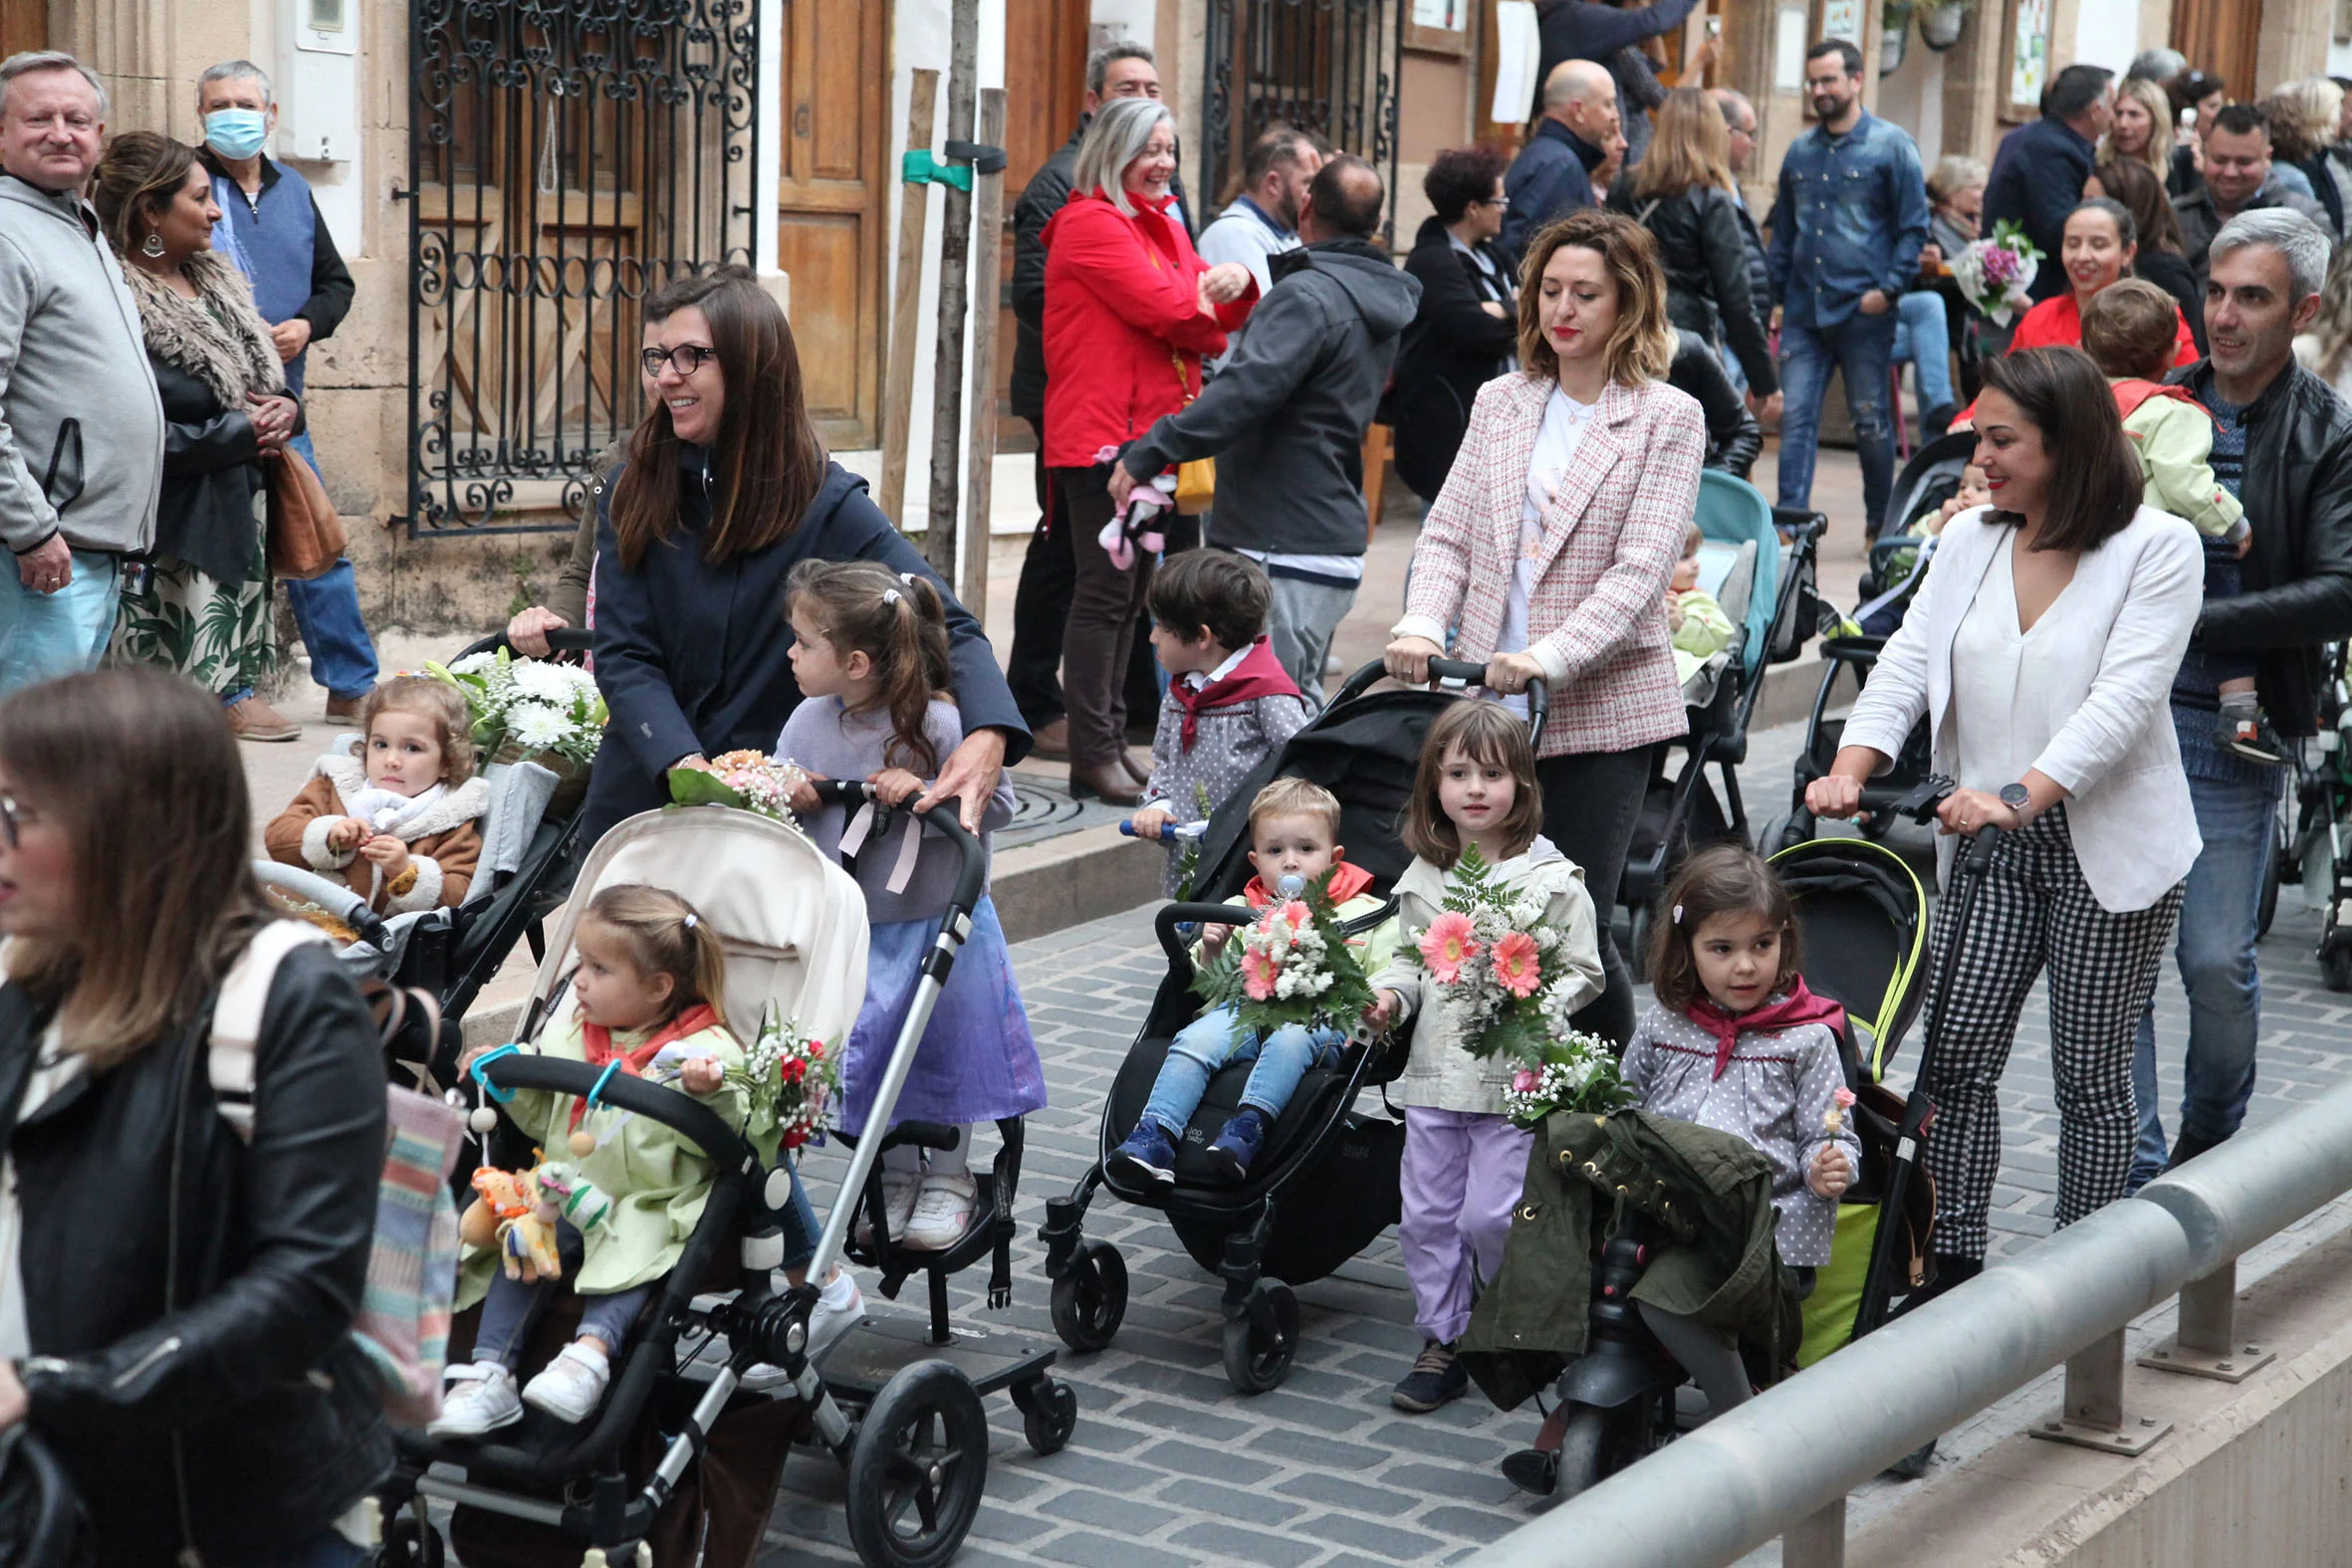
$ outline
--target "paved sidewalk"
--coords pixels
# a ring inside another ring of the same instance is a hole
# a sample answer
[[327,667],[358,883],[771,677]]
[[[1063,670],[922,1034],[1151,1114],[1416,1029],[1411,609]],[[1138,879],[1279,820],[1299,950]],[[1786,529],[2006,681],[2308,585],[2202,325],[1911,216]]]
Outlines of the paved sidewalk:
[[[1238,1563],[1303,1568],[1452,1561],[1531,1516],[1494,1464],[1532,1432],[1532,1409],[1504,1416],[1474,1394],[1428,1417],[1407,1417],[1388,1406],[1388,1391],[1419,1347],[1392,1233],[1331,1277],[1300,1288],[1304,1340],[1297,1368],[1282,1390],[1248,1399],[1231,1391],[1219,1362],[1220,1282],[1196,1267],[1157,1215],[1098,1200],[1086,1232],[1118,1243],[1133,1287],[1125,1324],[1111,1350],[1060,1361],[1081,1402],[1071,1448],[1045,1459],[1030,1454],[1009,1401],[996,1398],[988,1500],[959,1564],[1054,1563],[1129,1568]],[[970,1291],[958,1292],[958,1314],[1013,1325],[1053,1342],[1037,1230],[1045,1197],[1068,1190],[1093,1153],[1101,1101],[1164,970],[1143,909],[1016,947],[1016,962],[1055,1101],[1031,1121],[1014,1306],[1003,1315],[981,1313]],[[2263,954],[2268,997],[2254,1124],[2337,1085],[2351,1063],[2352,1000],[2323,990],[2310,952],[2318,924],[2290,886]],[[1997,1251],[2010,1252],[2047,1233],[2054,1205],[2056,1118],[2049,1084],[2046,1015],[2039,992],[2028,1006],[2002,1098],[2006,1143],[1994,1220]],[[766,1566],[851,1561],[839,1512],[840,1476],[828,1459],[797,1454],[788,1467]],[[1759,818],[1780,808],[1798,736],[1790,727],[1758,735],[1742,784]],[[2177,1100],[2186,1009],[2169,964],[2158,998],[2165,1089]],[[823,1188],[838,1163],[822,1153],[812,1165],[813,1185]]]

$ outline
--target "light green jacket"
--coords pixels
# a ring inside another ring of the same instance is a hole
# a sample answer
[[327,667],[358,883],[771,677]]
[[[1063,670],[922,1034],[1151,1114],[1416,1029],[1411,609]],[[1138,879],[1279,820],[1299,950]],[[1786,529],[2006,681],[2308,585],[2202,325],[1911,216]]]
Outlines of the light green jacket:
[[[598,1138],[598,1147],[578,1165],[579,1174],[613,1200],[607,1219],[584,1232],[584,1259],[578,1274],[565,1282],[584,1295],[614,1294],[662,1277],[675,1267],[686,1239],[700,1220],[713,1177],[713,1166],[694,1145],[652,1118],[598,1106],[583,1118],[582,1127]],[[553,1160],[570,1162],[572,1096],[520,1088],[505,1107],[508,1117]],[[747,1111],[737,1083],[747,1064],[742,1046],[729,1031],[715,1026],[684,1037],[677,1046],[710,1050],[732,1076],[703,1102],[733,1129],[742,1129]],[[544,1032],[536,1048],[544,1055],[587,1060],[579,1015],[575,1009]],[[489,1249],[469,1249],[457,1304],[461,1309],[480,1297],[499,1261]],[[625,1050],[644,1042],[650,1029],[613,1035],[615,1048]]]
[[1694,589],[1683,594],[1677,602],[1682,612],[1682,623],[1671,635],[1678,682],[1685,683],[1717,653],[1730,646],[1736,630],[1717,599],[1707,591]]
[[2242,506],[2221,485],[2210,464],[2213,419],[2202,409],[2169,396],[2150,396],[2121,422],[2139,458],[2145,480],[2144,505],[2185,519],[2206,537],[2234,543],[2244,534]]

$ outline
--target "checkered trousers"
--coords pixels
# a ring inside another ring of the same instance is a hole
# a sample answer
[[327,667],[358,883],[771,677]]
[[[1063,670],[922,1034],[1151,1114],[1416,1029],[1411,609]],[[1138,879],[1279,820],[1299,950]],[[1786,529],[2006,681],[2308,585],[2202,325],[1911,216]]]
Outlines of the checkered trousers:
[[[1977,1258],[1988,1249],[1987,1213],[2000,1158],[1999,1087],[2026,995],[2046,965],[2049,972],[2051,1068],[2060,1125],[2057,1225],[2063,1227],[2125,1195],[2137,1130],[2130,1066],[2138,1022],[2153,995],[2162,954],[2183,902],[2185,882],[2145,910],[2116,913],[2099,906],[2082,874],[2060,804],[2001,842],[1986,872],[1967,931],[1959,929],[1960,871],[1938,908],[1931,948],[1929,1037],[1937,1039],[1926,1085],[1938,1109],[1923,1154],[1939,1200],[1933,1245],[1938,1253]],[[1944,966],[1953,964],[1949,1024],[1939,1036],[1933,1001]]]

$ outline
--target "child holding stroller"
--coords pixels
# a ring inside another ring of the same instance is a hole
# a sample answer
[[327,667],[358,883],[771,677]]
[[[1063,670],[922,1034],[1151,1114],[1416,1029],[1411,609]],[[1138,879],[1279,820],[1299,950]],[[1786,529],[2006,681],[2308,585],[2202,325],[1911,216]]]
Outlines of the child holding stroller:
[[[805,699],[788,720],[776,750],[816,779],[865,779],[892,809],[918,796],[964,735],[949,689],[952,677],[944,602],[929,580],[866,561],[810,560],[797,564],[787,581],[787,611],[795,637],[789,658]],[[969,1230],[978,1189],[968,1169],[973,1123],[1025,1116],[1048,1103],[1043,1073],[994,905],[984,896],[973,911],[971,933],[940,997],[895,1109],[896,1119],[945,1123],[962,1129],[951,1150],[887,1149],[881,1183],[889,1237],[912,1248],[942,1251]],[[866,999],[841,1057],[840,1125],[846,1134],[860,1137],[959,870],[955,856],[926,851],[921,820],[911,816],[892,834],[871,805],[846,821],[839,806],[820,810],[806,788],[792,802],[821,850],[852,857],[871,923]],[[1001,783],[983,817],[983,834],[1011,820],[1011,784]]]
[[[1390,1396],[1396,1409],[1430,1412],[1464,1392],[1469,1380],[1455,1353],[1480,1282],[1496,1277],[1532,1140],[1503,1114],[1511,1061],[1472,1055],[1449,1007],[1435,1007],[1416,1028],[1407,1065],[1390,1092],[1406,1115],[1399,1243],[1413,1291],[1423,1351]],[[1409,936],[1424,931],[1443,909],[1450,876],[1468,846],[1475,845],[1499,882],[1545,899],[1543,923],[1561,935],[1560,952],[1583,986],[1571,1008],[1598,997],[1604,985],[1594,910],[1580,870],[1540,834],[1542,802],[1527,724],[1498,702],[1466,700],[1447,708],[1429,729],[1401,833],[1416,858],[1395,884],[1401,929]],[[1410,1017],[1423,1007],[1421,954],[1408,940],[1373,980],[1377,1002],[1365,1016],[1376,1029]]]
[[[2172,297],[2151,283],[2126,279],[2096,296],[2083,314],[2082,346],[2107,378],[2146,482],[2144,505],[2188,520],[2204,538],[2207,600],[2234,596],[2242,590],[2240,561],[2251,548],[2250,530],[2239,502],[2219,481],[2210,463],[2215,428],[2213,419],[2186,389],[2162,384],[2174,357],[2170,337],[2161,349],[2152,349],[2158,308],[2174,310]],[[2204,652],[2205,660],[2219,678],[2221,744],[2253,763],[2283,766],[2288,753],[2260,711],[2255,686],[2255,660],[2251,655]]]
[[[570,1195],[557,1236],[581,1247],[581,1262],[569,1282],[586,1306],[578,1335],[518,1393],[514,1371],[534,1321],[553,1296],[559,1282],[525,1267],[481,1273],[493,1256],[476,1251],[458,1293],[461,1308],[478,1291],[483,1306],[470,1364],[452,1366],[442,1415],[427,1428],[434,1438],[474,1439],[521,1421],[526,1404],[573,1425],[591,1418],[608,1387],[611,1363],[661,1279],[675,1267],[710,1191],[714,1170],[703,1152],[662,1123],[551,1092],[518,1089],[504,1107],[508,1118],[548,1154],[571,1162],[561,1175]],[[743,1124],[746,1106],[727,1075],[744,1069],[744,1052],[724,1018],[724,956],[718,939],[683,898],[652,886],[628,883],[597,892],[576,929],[579,964],[571,983],[579,1005],[546,1030],[535,1050],[676,1084],[736,1128]]]
[[[1624,1080],[1646,1112],[1738,1135],[1771,1163],[1776,1254],[1794,1276],[1798,1297],[1811,1294],[1815,1269],[1829,1263],[1839,1197],[1852,1185],[1862,1152],[1839,1099],[1845,1085],[1838,1039],[1843,1008],[1809,992],[1802,978],[1798,931],[1789,895],[1767,863],[1742,845],[1718,844],[1692,854],[1662,899],[1648,957],[1656,1003],[1639,1022],[1619,1065]],[[1704,1391],[1713,1415],[1749,1400],[1753,1391],[1737,1345],[1728,1333],[1641,1301],[1644,1323]],[[1530,1449],[1506,1457],[1504,1473],[1526,1489],[1548,1494],[1564,1425],[1555,1412]]]
[[[1254,1062],[1238,1108],[1205,1153],[1213,1174],[1230,1185],[1242,1182],[1307,1069],[1334,1060],[1345,1037],[1335,1029],[1313,1031],[1294,1022],[1264,1035],[1239,1027],[1234,1007],[1210,1009],[1176,1035],[1135,1128],[1108,1160],[1123,1176],[1162,1183],[1173,1181],[1176,1150],[1216,1070],[1232,1061]],[[1330,872],[1328,890],[1336,917],[1344,926],[1381,908],[1384,901],[1370,891],[1371,874],[1347,862],[1338,842],[1341,803],[1328,790],[1300,779],[1281,777],[1257,793],[1250,810],[1251,862],[1257,873],[1233,904],[1261,912],[1277,902],[1283,879],[1295,876],[1308,885]],[[1397,944],[1394,918],[1347,940],[1367,975],[1382,972]],[[1211,924],[1204,931],[1197,951],[1209,959],[1223,949],[1237,927]]]
[[1171,851],[1162,884],[1163,896],[1177,896],[1181,862],[1171,827],[1206,820],[1264,761],[1305,724],[1313,711],[1272,651],[1266,628],[1272,590],[1261,566],[1243,557],[1215,549],[1182,553],[1161,567],[1149,587],[1153,649],[1171,678],[1167,701],[1161,705],[1153,745],[1153,767],[1140,806],[1130,821],[1136,837],[1164,840]]
[[277,862],[340,877],[378,914],[397,914],[462,905],[481,854],[480,819],[489,807],[488,784],[474,775],[474,749],[466,704],[453,686],[429,677],[401,676],[378,685],[360,707],[361,758],[339,752],[320,757],[310,782],[264,831],[265,849]]

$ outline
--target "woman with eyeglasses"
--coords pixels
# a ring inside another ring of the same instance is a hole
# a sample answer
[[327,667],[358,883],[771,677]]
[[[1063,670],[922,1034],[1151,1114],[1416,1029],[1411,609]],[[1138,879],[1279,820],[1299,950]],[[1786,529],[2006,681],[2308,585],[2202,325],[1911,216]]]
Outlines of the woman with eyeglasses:
[[243,1102],[213,1093],[213,1009],[231,968],[274,923],[250,874],[250,807],[242,761],[213,694],[158,669],[110,669],[27,688],[0,704],[0,1440],[23,1424],[55,1454],[88,1507],[96,1562],[126,1568],[200,1562],[218,1568],[353,1568],[370,1557],[371,1492],[394,1463],[378,1378],[353,1332],[368,1270],[386,1136],[385,1069],[368,1009],[326,944],[305,942],[278,958],[252,1049],[253,1094]]
[[582,832],[584,845],[623,818],[668,802],[667,773],[735,749],[771,750],[802,695],[789,663],[792,634],[784,612],[784,579],[799,561],[867,560],[931,579],[947,603],[954,685],[966,738],[944,759],[923,804],[956,797],[966,826],[976,831],[1006,763],[1026,752],[1030,739],[984,633],[869,497],[865,482],[830,460],[808,414],[795,338],[781,309],[746,269],[736,266],[674,281],[643,302],[643,361],[649,404],[619,467],[594,485],[597,551],[588,599],[595,676],[610,710],[610,725],[589,785]]
[[1454,461],[1480,386],[1516,367],[1518,270],[1499,240],[1509,203],[1503,187],[1509,158],[1498,146],[1478,145],[1440,152],[1422,182],[1433,211],[1419,229],[1404,269],[1422,285],[1417,315],[1402,336],[1388,421],[1393,426],[1398,476],[1425,501],[1435,500]]

